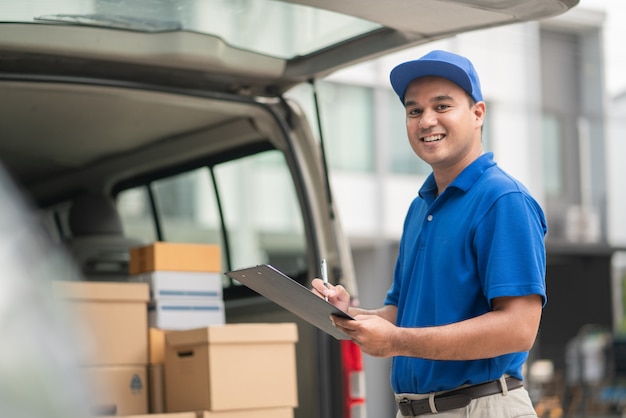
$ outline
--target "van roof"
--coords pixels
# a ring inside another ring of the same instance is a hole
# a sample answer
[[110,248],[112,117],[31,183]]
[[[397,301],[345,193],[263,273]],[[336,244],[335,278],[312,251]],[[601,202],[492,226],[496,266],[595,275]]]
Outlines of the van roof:
[[89,2],[74,0],[39,1],[35,0],[4,0],[0,16],[0,51],[24,52],[143,65],[165,69],[174,68],[192,71],[188,76],[211,74],[213,80],[218,75],[229,90],[240,89],[259,94],[275,94],[286,90],[296,83],[324,76],[340,68],[396,50],[473,30],[543,18],[561,14],[577,4],[579,0],[421,0],[417,2],[402,0],[363,0],[357,1],[311,0],[274,1],[270,0],[96,0]]

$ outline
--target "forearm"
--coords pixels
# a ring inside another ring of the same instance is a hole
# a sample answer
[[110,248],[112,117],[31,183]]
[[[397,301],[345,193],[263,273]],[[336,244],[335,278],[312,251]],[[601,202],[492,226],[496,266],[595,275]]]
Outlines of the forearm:
[[489,326],[491,313],[478,318],[443,326],[416,328],[398,328],[394,344],[396,356],[416,357],[434,360],[469,360],[494,357],[511,352],[524,351],[525,347],[519,346],[511,341],[511,327]]
[[518,300],[514,306],[510,306],[505,309],[498,309],[477,317],[456,323],[443,326],[416,328],[396,328],[393,338],[394,355],[416,357],[437,360],[468,360],[490,358],[514,352],[528,351],[534,343],[539,324],[541,309],[540,299],[530,298],[522,301]]

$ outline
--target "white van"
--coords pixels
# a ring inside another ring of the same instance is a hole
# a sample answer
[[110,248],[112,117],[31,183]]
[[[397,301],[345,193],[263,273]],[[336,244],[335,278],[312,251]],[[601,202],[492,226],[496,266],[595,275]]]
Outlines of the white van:
[[[270,263],[307,287],[317,275],[322,257],[328,261],[330,282],[342,284],[358,296],[349,244],[342,232],[329,183],[318,121],[307,121],[299,105],[283,95],[294,86],[322,78],[340,68],[400,49],[466,31],[557,15],[574,6],[579,0],[524,0],[504,2],[485,0],[348,1],[194,0],[3,0],[0,9],[0,159],[29,202],[41,213],[58,247],[68,249],[85,234],[79,265],[85,280],[126,280],[128,246],[159,241],[213,243],[221,247],[223,271]],[[299,407],[294,411],[297,418],[365,417],[365,400],[359,351],[349,342],[339,342],[225,276],[223,286],[227,322],[298,322],[299,338],[297,346]],[[72,230],[71,204],[85,195],[101,196],[101,203],[75,214],[83,228]],[[103,234],[115,235],[115,248],[99,249]],[[111,227],[111,217],[119,216],[123,228]],[[110,198],[115,204],[113,214],[105,208]]]

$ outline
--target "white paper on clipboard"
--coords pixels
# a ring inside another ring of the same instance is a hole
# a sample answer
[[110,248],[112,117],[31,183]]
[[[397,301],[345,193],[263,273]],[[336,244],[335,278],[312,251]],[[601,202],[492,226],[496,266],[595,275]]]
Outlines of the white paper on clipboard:
[[348,335],[333,326],[329,316],[334,315],[350,319],[354,319],[348,314],[314,294],[313,292],[270,265],[264,264],[253,267],[226,272],[227,276],[241,283],[318,328],[339,340],[350,339]]

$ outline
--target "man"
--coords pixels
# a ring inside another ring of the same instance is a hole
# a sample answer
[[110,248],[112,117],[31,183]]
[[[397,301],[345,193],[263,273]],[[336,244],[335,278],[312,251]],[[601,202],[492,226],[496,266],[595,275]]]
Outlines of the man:
[[390,72],[391,84],[405,107],[408,139],[414,152],[433,168],[412,204],[406,217],[392,284],[382,308],[371,310],[349,307],[350,296],[342,286],[325,286],[319,278],[313,281],[314,291],[353,316],[355,321],[332,317],[334,325],[347,333],[369,356],[393,357],[391,381],[399,407],[397,418],[433,414],[442,417],[518,417],[536,416],[527,392],[523,387],[521,370],[537,335],[542,309],[545,302],[545,253],[544,238],[547,228],[543,212],[524,186],[497,166],[491,153],[483,153],[481,134],[486,111],[477,74],[470,61],[458,55],[443,51],[433,51],[419,59],[398,65]]

